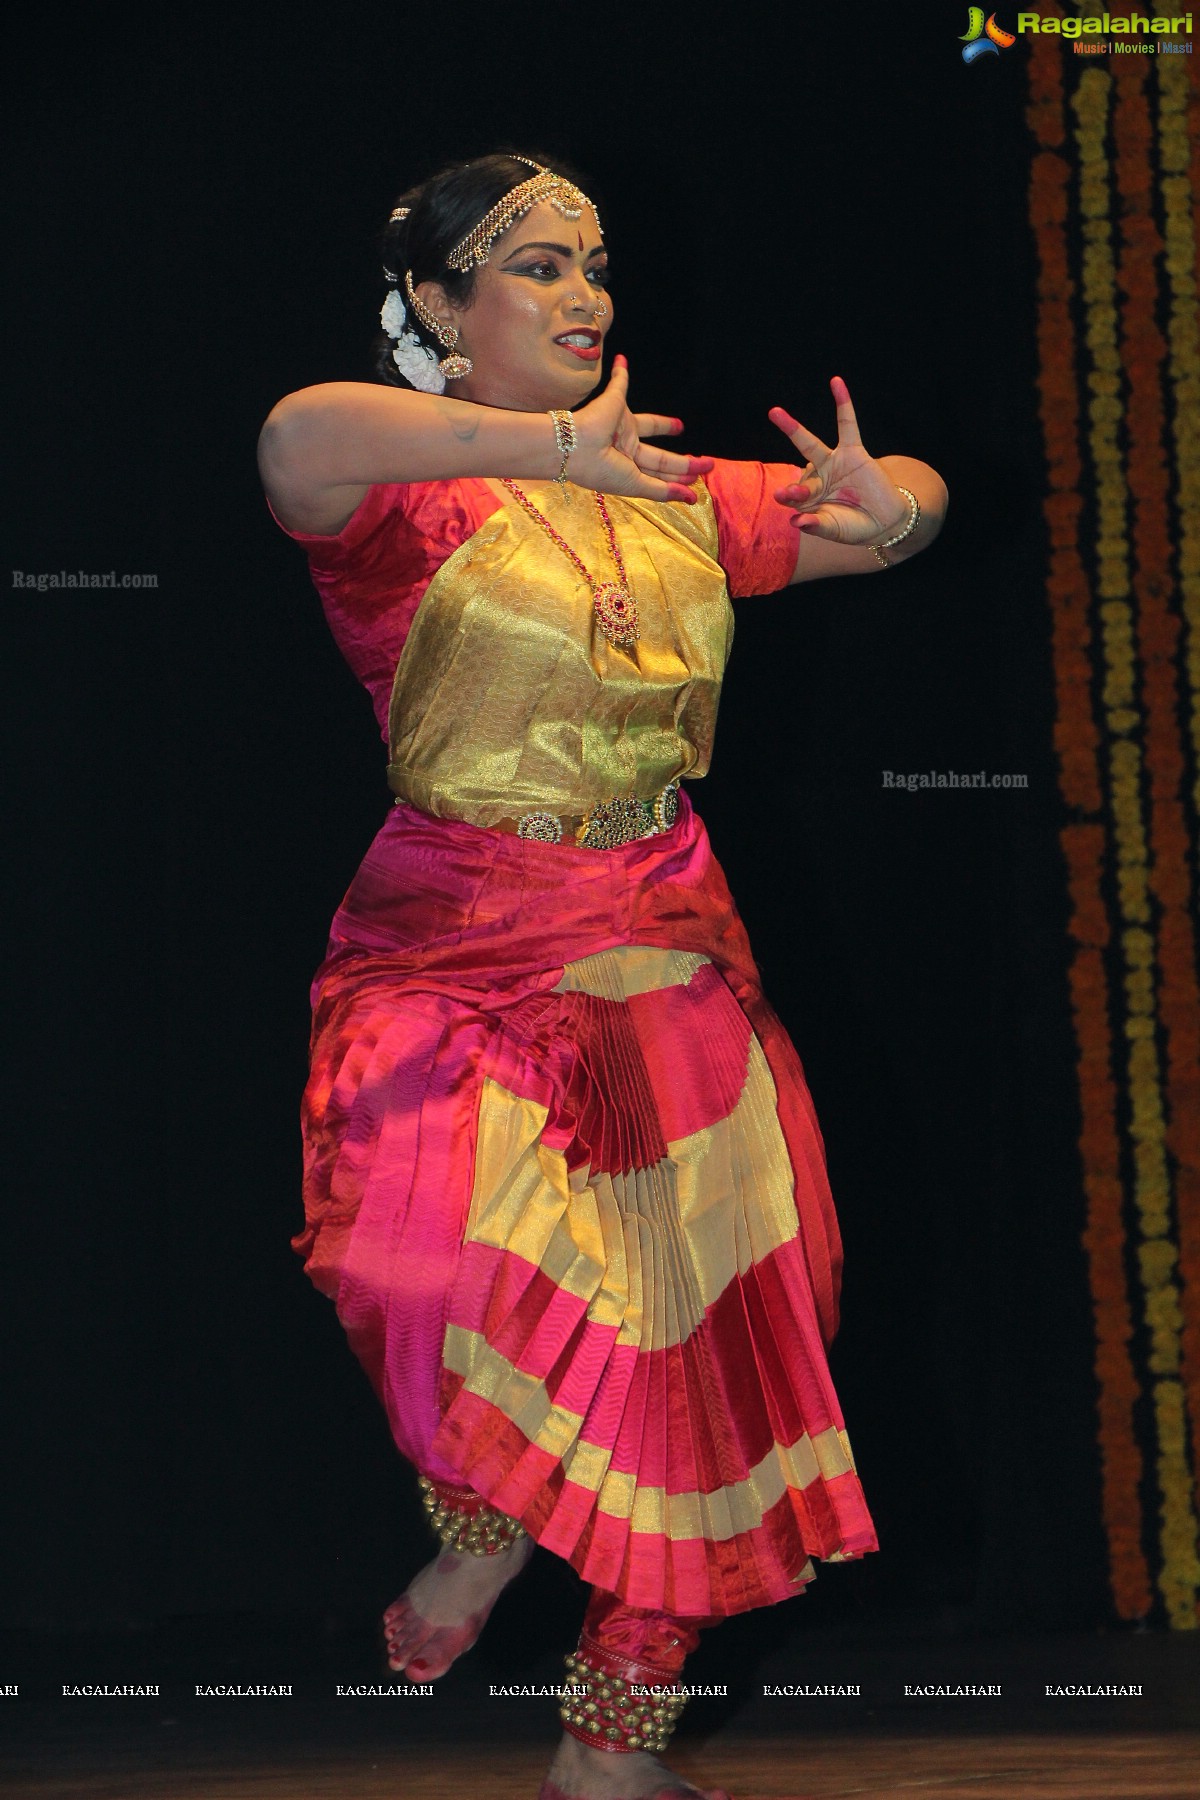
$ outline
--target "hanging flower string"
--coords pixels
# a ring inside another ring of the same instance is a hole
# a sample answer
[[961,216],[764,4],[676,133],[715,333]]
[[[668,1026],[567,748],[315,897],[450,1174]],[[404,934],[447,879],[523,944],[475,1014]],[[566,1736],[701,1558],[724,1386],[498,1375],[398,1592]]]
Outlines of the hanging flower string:
[[[1195,812],[1200,816],[1200,306],[1200,234],[1196,230],[1195,208],[1200,189],[1200,73],[1193,58],[1155,57],[1157,143],[1168,303],[1166,310],[1171,405],[1169,413],[1175,504],[1179,524],[1178,589],[1182,599],[1185,645],[1182,670],[1186,679],[1193,764],[1199,779],[1192,793]],[[1193,1471],[1200,1469],[1200,1216],[1200,1024],[1176,997],[1182,990],[1174,975],[1175,959],[1182,961],[1190,935],[1187,919],[1172,935],[1172,980],[1164,985],[1164,1007],[1170,1006],[1169,1054],[1178,1100],[1173,1100],[1170,1141],[1177,1160],[1177,1205],[1184,1314],[1182,1339],[1184,1376],[1192,1425]],[[1186,824],[1171,835],[1186,837]]]
[[[1131,417],[1127,395],[1140,378],[1157,390],[1154,319],[1136,319],[1136,291],[1123,307],[1127,329],[1119,348],[1127,382],[1112,418],[1092,399],[1092,439],[1101,525],[1097,548],[1109,663],[1105,694],[1110,733],[1125,998],[1136,1246],[1156,1436],[1155,1463],[1159,1493],[1159,1587],[1171,1626],[1190,1630],[1200,1626],[1198,1524],[1188,1452],[1187,1406],[1182,1381],[1182,1302],[1173,1174],[1167,1143],[1168,1092],[1158,1045],[1170,1017],[1197,1013],[1193,952],[1180,948],[1164,899],[1189,891],[1186,838],[1178,861],[1164,835],[1181,776],[1171,653],[1178,640],[1178,619],[1169,630],[1139,566],[1131,572],[1131,549],[1125,523],[1135,483],[1148,500],[1153,479],[1148,469],[1161,448],[1142,437],[1144,399]],[[1089,344],[1107,356],[1116,350],[1116,281],[1110,212],[1113,170],[1108,151],[1109,114],[1116,85],[1106,68],[1084,70],[1075,94],[1085,235],[1084,284]],[[1139,507],[1139,542],[1152,538],[1152,519]],[[1135,691],[1135,652],[1140,649],[1141,688]],[[1122,208],[1136,204],[1135,193],[1121,193]],[[1129,447],[1123,459],[1118,424]]]
[[1196,810],[1200,814],[1200,329],[1198,307],[1200,280],[1200,237],[1194,212],[1200,195],[1200,70],[1194,57],[1155,57],[1158,94],[1157,139],[1169,299],[1168,328],[1172,406],[1171,424],[1180,537],[1179,576],[1187,638],[1186,663],[1190,694],[1189,720],[1196,784],[1193,794]]
[[[1030,46],[1028,119],[1039,146],[1031,167],[1030,212],[1038,247],[1041,411],[1048,466],[1049,594],[1053,616],[1060,790],[1077,819],[1061,832],[1073,908],[1071,986],[1077,1040],[1087,1251],[1097,1337],[1102,1496],[1114,1599],[1120,1617],[1142,1618],[1152,1604],[1146,1545],[1154,1531],[1155,1581],[1169,1625],[1196,1629],[1200,1566],[1194,1480],[1200,1405],[1200,1023],[1181,707],[1179,588],[1194,620],[1200,567],[1200,445],[1195,424],[1200,391],[1185,93],[1189,74],[1156,57],[1164,233],[1154,218],[1152,129],[1141,58],[1088,59],[1070,94],[1073,135],[1065,134],[1064,73],[1073,64],[1050,39]],[[1153,1404],[1145,1425],[1159,1497],[1155,1526],[1142,1513],[1137,1399],[1146,1390]],[[1173,470],[1168,470],[1162,369],[1167,347],[1157,323],[1160,288],[1170,281]],[[1087,357],[1085,466],[1079,432],[1078,350],[1069,301],[1081,292]],[[1097,527],[1091,554],[1098,600],[1094,602],[1079,536],[1082,494],[1090,484]],[[1067,232],[1072,162],[1078,172],[1081,246],[1076,275]],[[1169,478],[1174,473],[1183,532],[1178,582],[1171,568]],[[1134,1272],[1144,1333],[1135,1358],[1127,1268]],[[1104,759],[1091,695],[1094,676],[1104,725]],[[1188,661],[1195,732],[1197,677],[1194,654]],[[1114,256],[1114,216],[1120,225],[1120,258]],[[1115,1059],[1110,1019],[1120,1021]]]
[[[1183,633],[1179,584],[1174,577],[1164,379],[1168,345],[1158,322],[1159,282],[1165,244],[1154,211],[1154,127],[1149,100],[1151,66],[1139,56],[1115,61],[1114,159],[1122,250],[1118,269],[1123,363],[1127,375],[1125,409],[1137,644],[1140,659],[1149,860],[1147,878],[1154,916],[1154,1014],[1162,1045],[1163,1164],[1166,1205],[1162,1228],[1140,1253],[1147,1263],[1147,1308],[1171,1323],[1165,1356],[1174,1359],[1174,1376],[1155,1387],[1164,1503],[1163,1539],[1171,1541],[1174,1581],[1200,1588],[1196,1507],[1188,1465],[1188,1418],[1193,1459],[1200,1453],[1200,1289],[1196,1276],[1200,1210],[1200,986],[1192,924],[1200,906],[1191,875],[1181,653]],[[1195,340],[1195,279],[1190,259],[1183,266],[1193,305],[1191,336]]]
[[1103,889],[1108,853],[1099,764],[1099,734],[1092,703],[1091,586],[1079,542],[1082,478],[1076,338],[1071,303],[1074,288],[1067,238],[1071,165],[1057,149],[1065,144],[1062,51],[1039,38],[1030,46],[1028,122],[1039,147],[1031,162],[1029,204],[1038,257],[1038,359],[1039,409],[1049,482],[1044,504],[1048,546],[1047,594],[1051,610],[1056,701],[1055,742],[1063,804],[1082,819],[1061,831],[1072,911],[1068,928],[1075,945],[1068,972],[1075,1032],[1081,1121],[1080,1152],[1088,1219],[1084,1233],[1093,1303],[1102,1507],[1114,1603],[1119,1617],[1138,1620],[1151,1612],[1152,1586],[1142,1542],[1142,1453],[1133,1422],[1141,1388],[1130,1348],[1134,1326],[1124,1267],[1124,1200],[1110,1026],[1113,1007],[1105,956],[1112,938]]
[[[1200,193],[1200,79],[1190,58],[1156,58],[1157,121],[1164,255],[1173,472],[1178,520],[1178,581],[1169,579],[1169,516],[1167,504],[1157,540],[1163,550],[1148,573],[1148,591],[1157,609],[1173,598],[1181,613],[1184,656],[1177,680],[1179,614],[1161,622],[1148,675],[1155,685],[1155,717],[1163,721],[1158,741],[1150,744],[1151,793],[1164,815],[1152,881],[1165,917],[1160,934],[1160,1002],[1168,1052],[1169,1146],[1175,1157],[1175,1203],[1182,1298],[1182,1372],[1191,1427],[1192,1478],[1200,1478],[1200,985],[1193,934],[1197,897],[1189,888],[1189,835],[1195,839],[1200,807],[1200,787],[1193,788],[1191,834],[1186,813],[1186,724],[1190,726],[1194,768],[1200,771],[1200,323],[1195,311],[1200,238],[1196,232],[1196,194]],[[1180,704],[1180,685],[1187,691],[1187,714]],[[1178,710],[1178,731],[1168,732]],[[1193,1509],[1200,1494],[1193,1486]]]

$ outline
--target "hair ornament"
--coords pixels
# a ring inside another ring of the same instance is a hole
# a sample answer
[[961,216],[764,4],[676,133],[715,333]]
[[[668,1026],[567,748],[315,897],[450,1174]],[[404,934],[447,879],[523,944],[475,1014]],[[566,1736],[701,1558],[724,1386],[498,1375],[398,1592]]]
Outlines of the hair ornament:
[[399,293],[394,290],[387,295],[380,312],[380,322],[386,334],[397,341],[392,351],[392,357],[401,374],[419,391],[441,393],[445,388],[445,377],[440,370],[437,358],[429,348],[422,345],[407,323],[407,311]]
[[411,208],[404,206],[398,206],[389,214],[389,223],[403,219],[409,216]]
[[446,257],[447,267],[459,273],[487,263],[492,245],[496,238],[519,220],[539,202],[548,201],[561,216],[572,221],[578,220],[584,208],[590,206],[595,214],[596,209],[588,197],[570,181],[526,157],[515,155],[513,159],[523,163],[537,171],[532,177],[516,186],[501,198]]

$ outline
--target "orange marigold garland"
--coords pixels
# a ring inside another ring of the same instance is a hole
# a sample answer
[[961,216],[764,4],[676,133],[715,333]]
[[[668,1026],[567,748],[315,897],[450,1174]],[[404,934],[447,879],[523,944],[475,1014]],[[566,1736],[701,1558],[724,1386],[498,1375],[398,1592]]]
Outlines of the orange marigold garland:
[[[1088,1214],[1085,1234],[1095,1322],[1102,1499],[1113,1596],[1119,1617],[1138,1620],[1150,1612],[1153,1593],[1144,1549],[1140,1487],[1144,1464],[1133,1421],[1141,1387],[1131,1357],[1132,1313],[1125,1280],[1123,1194],[1109,1023],[1112,1007],[1103,952],[1111,938],[1102,885],[1107,852],[1103,825],[1068,826],[1062,834],[1073,908],[1070,929],[1075,945],[1069,974],[1078,1058],[1083,1178]],[[1030,46],[1028,122],[1040,146],[1031,165],[1030,212],[1038,255],[1039,408],[1048,470],[1048,491],[1044,507],[1049,543],[1048,595],[1053,623],[1056,704],[1055,744],[1063,802],[1073,811],[1094,817],[1102,811],[1098,727],[1093,713],[1091,591],[1079,544],[1082,472],[1074,326],[1069,305],[1074,291],[1066,234],[1071,165],[1052,148],[1065,143],[1061,49],[1040,37]]]
[[1172,1214],[1173,1186],[1167,1148],[1155,965],[1160,963],[1157,924],[1151,901],[1150,843],[1143,792],[1146,726],[1139,695],[1127,525],[1129,483],[1120,429],[1125,420],[1121,351],[1130,347],[1118,341],[1108,129],[1114,82],[1105,67],[1086,66],[1071,97],[1080,170],[1083,293],[1090,360],[1089,449],[1097,497],[1097,560],[1104,648],[1104,703],[1109,735],[1110,803],[1114,829],[1127,1054],[1126,1075],[1137,1257],[1154,1413],[1155,1465],[1159,1494],[1157,1583],[1172,1627],[1196,1628],[1200,1564],[1180,1372],[1182,1312],[1176,1267],[1178,1251]]
[[1077,1047],[1081,1121],[1080,1149],[1088,1217],[1083,1239],[1089,1262],[1096,1336],[1095,1371],[1097,1380],[1103,1511],[1109,1548],[1111,1585],[1119,1617],[1138,1620],[1150,1612],[1152,1595],[1149,1570],[1142,1544],[1143,1521],[1139,1485],[1143,1463],[1132,1420],[1142,1390],[1129,1350],[1134,1325],[1126,1287],[1124,1205],[1110,1035],[1108,981],[1103,954],[1110,941],[1109,923],[1101,895],[1101,871],[1106,857],[1105,834],[1099,823],[1066,826],[1061,837],[1066,858],[1072,913],[1068,927],[1077,945],[1068,974]]

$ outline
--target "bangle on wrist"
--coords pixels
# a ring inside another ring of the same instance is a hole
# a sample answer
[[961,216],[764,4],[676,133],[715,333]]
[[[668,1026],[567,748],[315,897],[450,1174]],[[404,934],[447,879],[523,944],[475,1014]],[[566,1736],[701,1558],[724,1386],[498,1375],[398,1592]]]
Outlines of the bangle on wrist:
[[577,443],[573,414],[568,410],[552,410],[549,415],[553,423],[556,445],[561,457],[560,469],[554,478],[565,490],[567,463]]
[[885,549],[895,546],[909,536],[915,529],[921,517],[921,512],[918,500],[911,490],[897,484],[899,490],[908,500],[910,507],[910,517],[904,529],[881,544],[869,546],[880,565],[886,568],[894,566],[882,553]]

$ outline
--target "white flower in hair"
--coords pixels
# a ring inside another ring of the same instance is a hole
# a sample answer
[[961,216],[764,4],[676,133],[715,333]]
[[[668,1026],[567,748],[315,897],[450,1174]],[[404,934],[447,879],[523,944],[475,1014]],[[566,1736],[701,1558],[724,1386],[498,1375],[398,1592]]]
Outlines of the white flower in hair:
[[401,337],[392,354],[397,367],[414,388],[424,392],[440,393],[444,391],[446,383],[439,366],[439,359],[430,348],[421,345],[415,333],[407,331]]
[[421,391],[440,393],[445,390],[445,379],[439,367],[439,359],[433,351],[421,344],[415,333],[407,326],[407,311],[399,293],[393,289],[388,295],[381,309],[380,320],[387,335],[398,340],[392,355],[397,367],[413,387]]
[[398,291],[392,290],[387,296],[380,313],[381,324],[388,336],[398,339],[404,334],[407,318],[407,311]]

